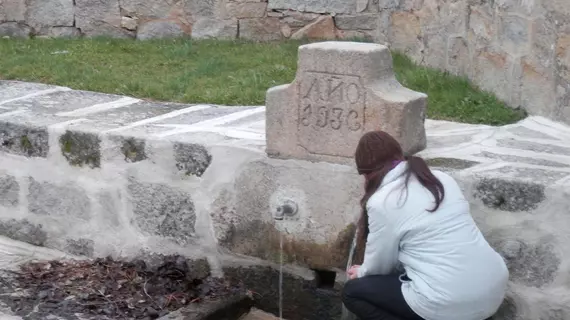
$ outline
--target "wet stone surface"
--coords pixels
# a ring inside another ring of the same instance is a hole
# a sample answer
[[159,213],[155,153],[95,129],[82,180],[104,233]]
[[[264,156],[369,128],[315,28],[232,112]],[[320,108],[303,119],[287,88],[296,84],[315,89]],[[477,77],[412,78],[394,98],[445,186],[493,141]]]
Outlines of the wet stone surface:
[[43,229],[42,225],[32,223],[25,219],[21,220],[12,219],[5,221],[0,221],[0,235],[16,240],[32,244],[38,246],[43,246],[47,240],[47,233]]
[[0,176],[0,206],[11,207],[17,206],[19,202],[19,195],[20,187],[15,177],[8,175],[4,176]]
[[190,265],[185,258],[178,256],[165,256],[159,265],[151,266],[140,260],[129,262],[116,261],[111,258],[80,261],[56,261],[28,263],[21,266],[20,270],[13,272],[3,272],[0,276],[4,280],[0,282],[0,302],[11,307],[13,313],[26,319],[33,320],[56,318],[65,319],[155,319],[186,306],[205,304],[212,301],[223,301],[237,295],[245,295],[245,290],[241,284],[231,284],[223,279],[212,278],[208,275],[201,278],[194,278]]
[[101,163],[101,152],[100,154],[101,146],[100,147],[101,139],[95,134],[79,132],[68,131],[60,137],[59,142],[61,150],[63,155],[72,166],[79,166],[81,167],[86,166],[92,168],[99,168]]
[[174,153],[177,169],[187,175],[192,175],[200,177],[206,170],[212,161],[212,157],[203,145],[176,143],[174,146]]
[[481,179],[476,186],[474,197],[480,199],[484,205],[494,209],[516,212],[532,210],[537,208],[538,204],[545,200],[545,190],[544,186],[537,184],[503,180],[504,179]]
[[141,183],[132,180],[128,188],[133,205],[134,217],[134,223],[143,231],[153,235],[163,236],[183,245],[190,243],[195,230],[196,215],[194,205],[190,195],[165,185]]
[[63,185],[58,185],[47,182],[39,182],[30,177],[29,180],[28,211],[33,214],[52,216],[70,217],[84,219],[89,218],[91,210],[91,203],[85,191],[77,185],[70,183]]
[[[307,280],[291,274],[283,273],[283,318],[290,320],[310,320],[339,319],[341,312],[340,286],[337,285],[333,288],[319,288],[316,281],[312,280]],[[255,301],[256,307],[263,310],[274,314],[278,314],[279,308],[279,299],[278,295],[279,279],[279,271],[270,267],[257,266],[253,267],[225,267],[223,270],[226,277],[231,281],[235,283],[243,283],[247,289],[254,292]]]
[[48,140],[48,131],[44,128],[37,128],[25,125],[16,124],[0,121],[0,151],[28,157],[47,157],[49,147]]

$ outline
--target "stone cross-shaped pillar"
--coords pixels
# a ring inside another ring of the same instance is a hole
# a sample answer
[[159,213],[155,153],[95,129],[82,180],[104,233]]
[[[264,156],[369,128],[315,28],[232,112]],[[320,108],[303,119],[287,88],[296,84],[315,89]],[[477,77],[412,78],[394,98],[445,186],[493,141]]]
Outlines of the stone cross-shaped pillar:
[[296,77],[293,83],[272,88],[267,91],[266,109],[267,154],[272,157],[287,158],[344,163],[351,161],[358,141],[365,132],[376,130],[386,131],[400,142],[406,154],[413,154],[426,148],[426,138],[424,125],[427,100],[427,95],[403,87],[395,78],[392,66],[392,58],[388,47],[379,44],[331,41],[304,45],[299,48],[298,67]]

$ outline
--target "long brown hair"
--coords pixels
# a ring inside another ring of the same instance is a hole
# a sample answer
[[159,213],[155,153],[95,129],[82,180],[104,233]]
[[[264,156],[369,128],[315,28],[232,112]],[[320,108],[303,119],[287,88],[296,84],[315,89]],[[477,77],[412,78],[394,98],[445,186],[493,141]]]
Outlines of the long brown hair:
[[367,203],[370,198],[378,189],[381,185],[384,178],[400,161],[407,161],[408,166],[405,175],[405,183],[404,187],[406,191],[412,174],[416,177],[421,184],[433,194],[435,201],[435,207],[427,210],[434,213],[439,207],[444,198],[445,192],[442,184],[433,174],[426,163],[422,158],[414,156],[404,156],[400,145],[392,136],[385,132],[381,131],[372,131],[363,135],[358,144],[355,154],[355,159],[358,173],[365,176],[365,193],[360,202],[362,210],[360,219],[358,224],[359,246],[361,249],[365,246],[367,237],[369,232],[368,223]]

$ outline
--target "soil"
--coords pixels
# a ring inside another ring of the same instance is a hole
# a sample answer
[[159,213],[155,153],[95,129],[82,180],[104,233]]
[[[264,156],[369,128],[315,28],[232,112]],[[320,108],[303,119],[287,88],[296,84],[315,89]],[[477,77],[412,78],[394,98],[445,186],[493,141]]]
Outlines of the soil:
[[12,308],[15,313],[27,319],[46,319],[50,315],[68,319],[156,319],[173,311],[189,305],[243,294],[247,291],[239,284],[232,284],[222,279],[205,276],[201,278],[194,278],[196,273],[191,270],[185,259],[179,256],[168,256],[158,267],[150,268],[141,260],[130,262],[116,261],[110,258],[82,261],[71,260],[27,263],[21,266],[19,271],[11,273],[9,279],[3,276],[0,283],[2,294],[0,300]]

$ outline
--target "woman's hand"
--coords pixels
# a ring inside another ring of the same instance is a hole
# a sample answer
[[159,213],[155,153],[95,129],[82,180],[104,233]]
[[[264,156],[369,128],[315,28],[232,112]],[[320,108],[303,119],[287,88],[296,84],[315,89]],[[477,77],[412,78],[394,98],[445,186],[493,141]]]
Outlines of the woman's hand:
[[347,273],[349,280],[355,279],[358,278],[358,271],[360,267],[360,265],[352,265],[354,266],[350,267]]

